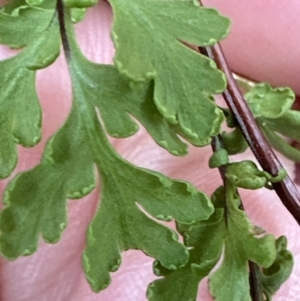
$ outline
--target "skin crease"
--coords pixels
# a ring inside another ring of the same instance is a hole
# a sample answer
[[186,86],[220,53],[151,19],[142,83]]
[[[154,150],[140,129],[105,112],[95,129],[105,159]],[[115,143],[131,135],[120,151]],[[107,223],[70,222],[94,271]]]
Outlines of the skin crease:
[[[82,273],[81,256],[85,242],[85,231],[96,210],[100,187],[82,200],[69,201],[69,224],[58,244],[48,245],[42,242],[36,254],[10,262],[0,258],[0,301],[45,301],[49,300],[68,301],[144,301],[147,284],[154,279],[151,268],[152,260],[138,251],[129,251],[124,253],[122,264],[118,272],[112,274],[112,285],[100,294],[92,293]],[[300,2],[295,0],[283,1],[266,0],[238,1],[230,0],[224,1],[210,0],[204,4],[219,7],[222,12],[232,18],[232,30],[228,39],[223,44],[227,59],[234,70],[257,80],[270,82],[277,85],[289,85],[300,95],[299,77],[300,73],[300,65],[296,63],[300,58],[300,39],[293,38],[300,29],[300,22],[298,18],[300,11]],[[217,171],[208,169],[207,162],[211,152],[209,147],[198,149],[191,147],[189,156],[182,158],[173,157],[158,147],[141,129],[138,134],[128,139],[112,140],[117,150],[128,160],[142,166],[160,171],[172,177],[189,180],[200,189],[210,194],[222,183]],[[289,246],[295,257],[295,264],[292,276],[275,296],[273,301],[298,300],[300,275],[300,258],[299,227],[278,199],[274,192],[262,189],[258,191],[241,191],[245,208],[252,221],[277,236],[284,235],[288,236]],[[43,111],[43,140],[38,146],[32,149],[19,148],[19,163],[14,173],[33,167],[38,163],[45,142],[63,123],[68,114],[71,104],[70,82],[62,56],[53,65],[46,69],[38,72],[37,89]],[[87,57],[94,61],[105,63],[112,63],[113,47],[108,34],[112,18],[109,6],[105,1],[88,12],[86,19],[76,27],[79,41],[83,51]],[[212,301],[207,292],[207,285],[204,280],[200,285],[197,301]],[[13,54],[4,47],[0,47],[0,60]],[[283,158],[283,163],[293,177],[294,165]],[[248,152],[237,159],[253,157]],[[5,187],[7,180],[0,182],[1,191]]]

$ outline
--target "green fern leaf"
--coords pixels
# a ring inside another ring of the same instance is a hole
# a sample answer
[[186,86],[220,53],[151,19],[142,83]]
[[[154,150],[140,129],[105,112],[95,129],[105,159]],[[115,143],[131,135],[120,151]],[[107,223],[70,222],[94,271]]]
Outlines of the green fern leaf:
[[13,48],[20,48],[28,45],[35,42],[37,40],[46,32],[49,25],[51,21],[54,16],[54,8],[52,4],[52,9],[44,9],[37,7],[33,7],[29,5],[20,6],[19,5],[9,10],[5,10],[5,6],[0,13],[0,44],[4,44],[9,46]]
[[229,20],[219,15],[215,10],[200,7],[198,1],[184,1],[180,0],[166,1],[145,1],[135,0],[130,2],[122,0],[110,0],[114,13],[114,20],[112,35],[116,49],[115,64],[121,73],[136,81],[142,81],[154,79],[155,84],[154,97],[156,106],[162,115],[172,124],[178,125],[184,138],[197,145],[207,145],[210,141],[210,137],[216,135],[220,129],[220,125],[224,118],[222,113],[211,99],[209,94],[216,94],[222,92],[226,85],[225,79],[222,73],[217,70],[214,62],[183,44],[187,43],[202,46],[210,45],[225,37],[228,31]]
[[156,261],[153,268],[155,274],[163,278],[154,281],[148,286],[147,295],[149,301],[180,301],[184,300],[188,301],[192,301],[196,300],[197,296],[199,282],[205,277],[206,277],[219,260],[222,251],[224,231],[223,230],[223,222],[224,210],[220,208],[216,208],[214,214],[206,221],[199,222],[194,225],[179,225],[178,231],[185,237],[185,245],[193,249],[189,250],[190,258],[186,266],[175,271],[168,270]]
[[224,257],[220,266],[209,278],[210,292],[216,301],[251,301],[249,283],[248,260],[252,261],[264,268],[270,267],[276,259],[276,255],[275,240],[273,236],[268,234],[261,237],[255,237],[262,232],[256,233],[255,227],[250,223],[244,211],[239,208],[240,204],[240,200],[236,192],[236,188],[227,182],[226,187],[226,193],[222,189],[218,191],[216,196],[219,200],[224,202],[224,195],[226,204],[226,212],[224,218],[224,227],[225,231],[224,244]]
[[187,152],[187,145],[180,140],[177,136],[176,131],[163,117],[158,111],[154,103],[153,96],[153,82],[143,83],[139,83],[133,82],[123,77],[113,66],[96,64],[89,61],[78,51],[73,48],[73,57],[74,74],[77,74],[77,81],[84,81],[90,88],[85,96],[94,106],[98,107],[106,129],[111,136],[119,138],[131,136],[137,132],[138,126],[131,116],[135,118],[142,124],[157,143],[159,145],[165,148],[171,153],[175,155],[185,155]]
[[[17,162],[17,155],[16,144],[20,144],[26,147],[31,147],[37,144],[41,138],[41,111],[35,89],[35,71],[48,66],[58,57],[60,44],[58,24],[56,18],[50,20],[49,18],[54,15],[47,10],[43,10],[36,8],[29,8],[21,12],[27,12],[31,15],[38,18],[35,21],[42,20],[43,27],[39,28],[40,32],[33,31],[35,40],[28,40],[21,38],[22,34],[28,37],[26,30],[30,30],[29,22],[24,22],[24,26],[22,25],[23,15],[16,17],[11,16],[0,13],[0,40],[11,46],[17,46],[15,42],[20,38],[18,46],[28,45],[20,54],[6,60],[0,62],[1,73],[0,78],[0,139],[1,143],[0,158],[1,169],[0,174],[0,178],[4,178],[10,175],[14,168]],[[2,35],[2,23],[6,26],[10,26],[11,18],[15,18],[19,26],[15,31],[13,35],[4,33]],[[43,18],[49,23],[46,28]],[[2,20],[1,16],[6,16]]]
[[280,236],[276,241],[276,246],[277,254],[275,262],[268,268],[261,271],[261,279],[263,287],[264,292],[267,298],[266,301],[271,301],[274,294],[278,291],[280,287],[289,277],[292,272],[294,262],[292,253],[287,249],[287,240],[285,236]]
[[[300,150],[290,144],[290,139],[300,142],[300,136],[299,132],[300,122],[300,112],[291,108],[295,100],[295,95],[293,91],[288,88],[283,88],[281,87],[273,89],[269,84],[258,84],[245,95],[245,97],[257,122],[271,145],[285,156],[293,161],[300,162]],[[281,136],[285,136],[287,139]]]
[[[89,193],[95,185],[95,167],[100,176],[102,187],[101,202],[97,213],[88,230],[87,245],[84,255],[84,266],[87,277],[93,290],[98,291],[105,288],[110,280],[109,272],[117,269],[120,264],[120,252],[130,249],[139,249],[158,260],[164,266],[172,270],[184,266],[188,260],[188,249],[178,242],[176,233],[158,223],[153,219],[169,221],[173,219],[183,223],[191,224],[199,220],[205,220],[212,214],[213,208],[208,197],[203,193],[196,190],[192,185],[185,182],[172,180],[158,173],[137,167],[122,159],[110,145],[100,124],[96,113],[97,105],[103,111],[104,103],[98,99],[105,97],[108,103],[111,98],[114,102],[121,96],[119,91],[113,89],[116,82],[122,82],[119,75],[112,67],[110,75],[100,80],[104,92],[95,94],[96,83],[102,73],[101,69],[107,71],[107,67],[86,62],[75,44],[73,33],[68,32],[71,50],[68,58],[72,80],[74,99],[71,113],[66,123],[49,141],[40,164],[32,170],[22,173],[13,180],[5,191],[5,207],[1,214],[0,223],[1,234],[0,239],[1,252],[8,258],[12,259],[22,255],[30,254],[36,250],[40,233],[47,242],[57,242],[67,222],[66,217],[66,198],[79,198]],[[128,121],[126,110],[122,107],[117,115],[110,116],[118,123],[120,118]],[[130,95],[134,105],[138,103],[137,91],[141,91],[140,98],[145,99],[144,90],[139,88]],[[96,74],[97,78],[92,81],[91,76]],[[124,84],[124,88],[127,93],[128,86]]]

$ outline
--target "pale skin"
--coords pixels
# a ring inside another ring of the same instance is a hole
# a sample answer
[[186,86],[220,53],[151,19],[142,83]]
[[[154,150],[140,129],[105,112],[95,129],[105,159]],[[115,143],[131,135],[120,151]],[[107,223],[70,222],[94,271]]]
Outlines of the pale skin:
[[[95,212],[99,196],[100,187],[84,199],[69,202],[69,224],[58,244],[50,245],[41,242],[38,252],[30,257],[20,258],[12,263],[0,258],[0,301],[45,301],[49,300],[64,301],[98,301],[102,300],[119,301],[146,301],[145,292],[148,283],[154,279],[151,268],[152,259],[137,251],[129,251],[124,254],[120,270],[113,274],[111,287],[99,294],[93,293],[85,280],[81,265],[81,255],[85,242],[85,231]],[[223,44],[225,52],[231,66],[234,70],[258,81],[267,81],[274,85],[287,85],[293,88],[296,93],[300,96],[300,40],[299,36],[300,26],[299,16],[300,5],[298,0],[281,1],[267,0],[238,1],[232,0],[223,1],[211,0],[203,3],[217,7],[233,20],[232,31],[228,39]],[[217,171],[207,169],[207,161],[211,153],[210,147],[201,149],[191,148],[189,156],[182,158],[173,157],[164,150],[159,148],[144,131],[140,130],[136,136],[125,140],[113,141],[116,148],[125,158],[139,165],[166,173],[171,177],[189,180],[200,189],[209,194],[222,183]],[[295,266],[291,277],[273,299],[275,301],[296,301],[299,293],[300,269],[300,228],[283,206],[274,192],[264,189],[257,191],[241,191],[246,210],[253,222],[275,235],[286,235],[295,258]],[[39,161],[45,141],[62,125],[71,107],[70,82],[62,55],[55,64],[48,69],[38,72],[38,92],[43,110],[43,141],[33,149],[20,148],[20,158],[15,173],[35,166]],[[91,60],[104,63],[112,63],[113,47],[108,34],[112,18],[108,3],[104,2],[89,11],[85,20],[77,26],[78,37],[83,51]],[[197,299],[208,301],[213,299],[208,295],[206,281],[202,282]],[[13,55],[6,47],[0,47],[0,59]],[[294,178],[294,165],[283,158],[283,163]],[[0,182],[1,191],[5,187],[7,180]],[[252,158],[249,152],[241,158]]]

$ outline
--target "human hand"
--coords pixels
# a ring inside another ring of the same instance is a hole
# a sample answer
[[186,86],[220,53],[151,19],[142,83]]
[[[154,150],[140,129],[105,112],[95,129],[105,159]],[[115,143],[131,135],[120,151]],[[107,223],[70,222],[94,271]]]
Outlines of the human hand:
[[[119,271],[113,274],[113,281],[110,287],[99,294],[92,293],[82,273],[81,256],[85,242],[85,234],[86,228],[96,209],[99,191],[95,192],[81,200],[69,202],[69,224],[60,242],[54,245],[42,243],[37,253],[29,257],[21,258],[13,262],[0,261],[0,301],[44,301],[51,300],[92,301],[96,300],[125,301],[144,301],[147,284],[154,279],[152,272],[152,261],[140,252],[130,250],[124,254],[122,266]],[[278,4],[271,0],[262,1],[256,0],[250,1],[212,1],[204,1],[205,5],[214,4],[233,20],[233,29],[228,39],[223,43],[226,55],[234,70],[258,81],[264,80],[276,85],[289,85],[300,95],[299,79],[300,67],[296,62],[300,57],[300,43],[297,39],[297,33],[300,28],[300,22],[297,17],[300,11],[300,5],[294,0],[290,0],[288,5]],[[190,180],[200,189],[210,194],[221,182],[217,171],[208,169],[207,162],[210,155],[210,148],[198,149],[191,147],[189,156],[182,158],[173,157],[164,150],[157,147],[142,129],[137,136],[113,142],[117,150],[127,159],[139,165],[164,172],[172,177]],[[289,241],[289,248],[295,256],[295,266],[292,276],[274,298],[274,301],[292,300],[296,301],[299,293],[298,284],[300,277],[299,253],[300,245],[297,240],[300,232],[299,227],[280,202],[273,191],[261,190],[243,192],[242,197],[246,210],[253,222],[277,236],[286,235]],[[43,126],[43,141],[33,149],[20,148],[20,159],[15,173],[35,166],[39,161],[45,141],[62,125],[71,107],[70,90],[70,82],[62,56],[53,66],[38,72],[38,91],[44,113]],[[110,63],[114,54],[108,31],[111,20],[111,14],[107,3],[103,2],[96,7],[90,10],[84,22],[78,25],[78,36],[84,52],[90,59],[100,62]],[[200,286],[199,300],[212,300],[207,294],[204,281]],[[4,58],[12,53],[5,48],[1,48],[0,57]],[[293,176],[293,164],[284,159],[287,168]],[[3,181],[1,185],[2,190],[8,181]],[[243,158],[251,156],[248,152]]]

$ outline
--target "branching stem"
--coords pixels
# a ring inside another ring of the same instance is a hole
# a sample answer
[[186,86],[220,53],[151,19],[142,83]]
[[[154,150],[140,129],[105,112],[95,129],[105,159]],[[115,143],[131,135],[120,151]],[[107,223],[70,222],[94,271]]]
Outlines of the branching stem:
[[[209,57],[215,61],[219,69],[223,71],[227,79],[227,89],[223,92],[223,96],[229,108],[235,117],[238,124],[253,153],[261,166],[264,170],[273,176],[277,176],[279,172],[283,167],[257,125],[253,116],[244,98],[235,81],[226,61],[225,57],[219,44],[212,47],[201,48],[201,53],[205,53]],[[300,195],[295,185],[288,175],[284,180],[277,183],[272,184],[274,189],[284,205],[289,211],[298,223],[300,226]]]

